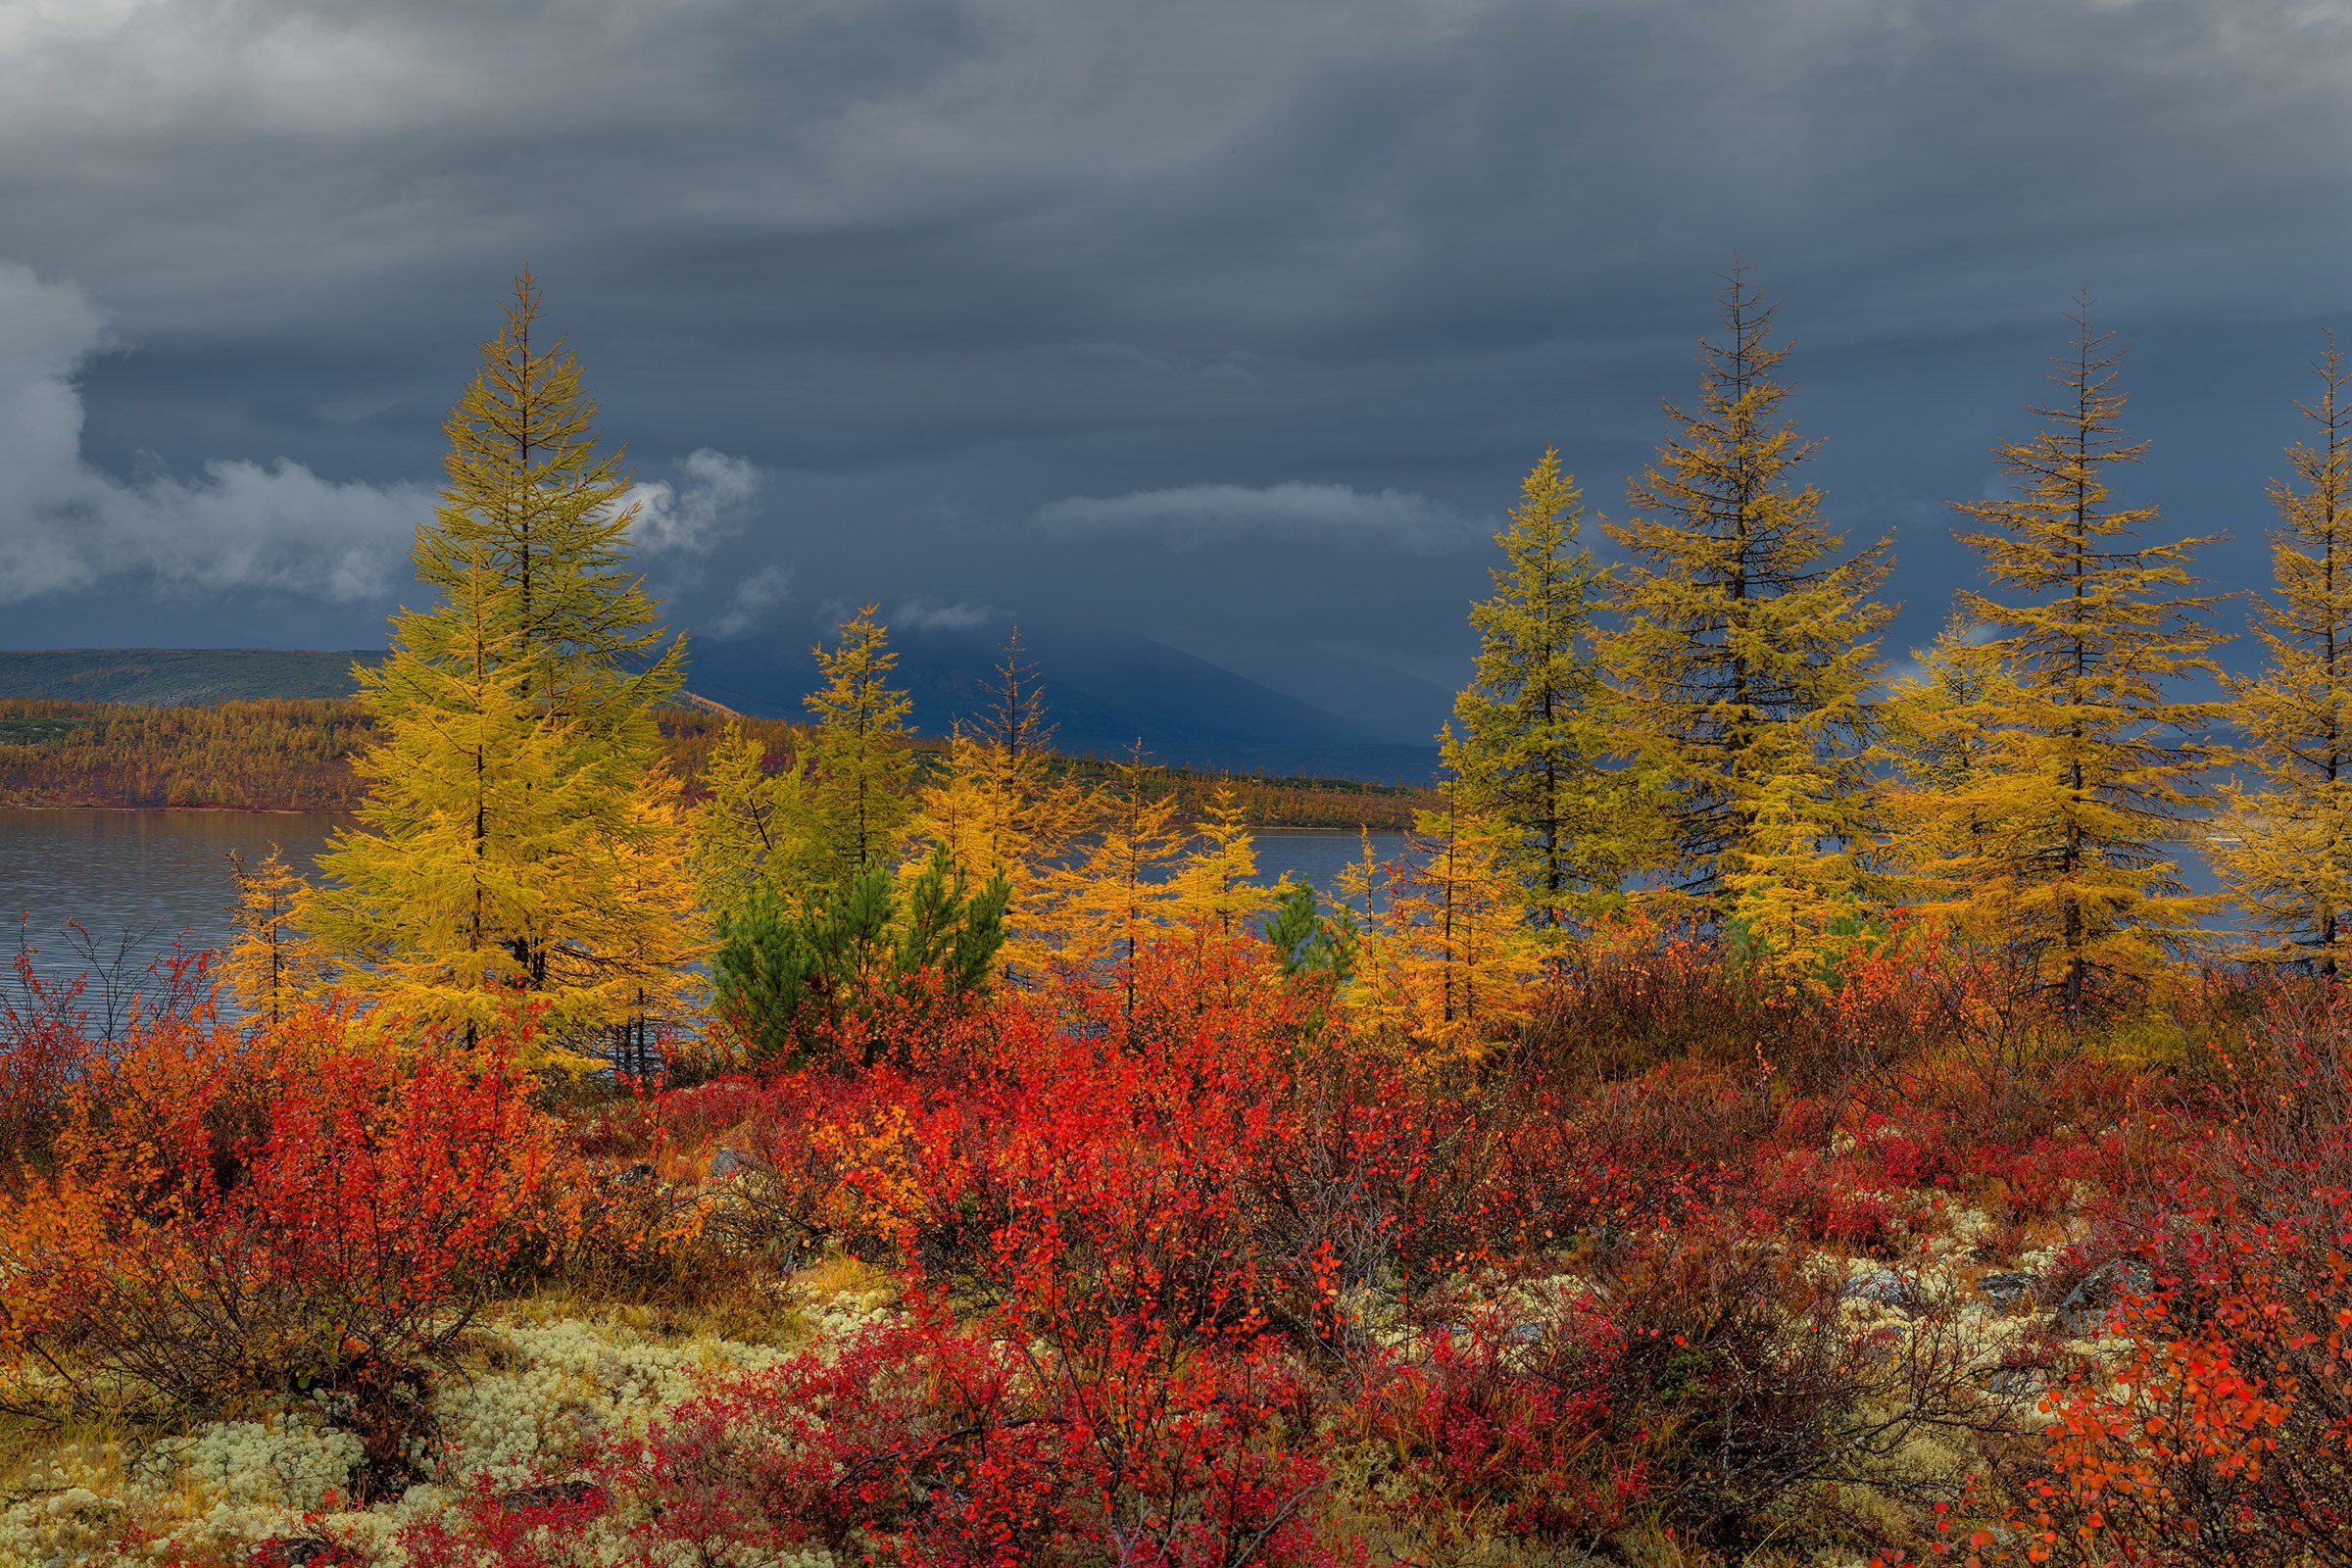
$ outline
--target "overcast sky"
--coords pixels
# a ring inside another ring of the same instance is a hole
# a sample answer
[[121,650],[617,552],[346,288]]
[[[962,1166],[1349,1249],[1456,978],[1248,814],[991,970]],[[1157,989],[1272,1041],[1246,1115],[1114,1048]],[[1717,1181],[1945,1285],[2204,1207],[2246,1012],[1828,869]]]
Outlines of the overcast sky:
[[1946,505],[1993,483],[1987,445],[2021,433],[2078,288],[2130,343],[2133,420],[2157,445],[2138,478],[2179,531],[2233,533],[2207,561],[2226,587],[2258,575],[2270,476],[2324,324],[2342,321],[2352,219],[2352,9],[2338,0],[1574,0],[1330,4],[1277,0],[0,0],[0,644],[377,646],[438,468],[439,423],[517,266],[533,267],[644,486],[646,560],[674,620],[706,638],[808,640],[848,602],[874,599],[905,625],[1096,621],[1157,638],[1315,701],[1422,733],[1434,693],[1459,683],[1497,514],[1547,441],[1606,513],[1662,429],[1658,399],[1688,395],[1716,274],[1736,247],[1777,298],[1831,514],[1860,536],[1896,531],[1902,644],[1931,634],[1963,571]]

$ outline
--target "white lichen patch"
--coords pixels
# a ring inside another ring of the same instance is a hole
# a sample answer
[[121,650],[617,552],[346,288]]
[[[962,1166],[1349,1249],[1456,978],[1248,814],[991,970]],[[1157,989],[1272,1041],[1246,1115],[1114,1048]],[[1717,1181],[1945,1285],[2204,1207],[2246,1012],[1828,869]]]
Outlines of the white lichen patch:
[[504,1366],[444,1378],[432,1410],[444,1445],[440,1467],[466,1475],[487,1474],[498,1483],[518,1482],[566,1461],[587,1442],[605,1435],[641,1431],[656,1415],[724,1375],[763,1369],[789,1353],[776,1348],[710,1338],[663,1343],[620,1322],[569,1319],[538,1324],[492,1325],[504,1346]]
[[[440,1376],[431,1405],[435,1444],[415,1455],[431,1480],[387,1502],[361,1509],[348,1500],[363,1456],[360,1442],[306,1409],[212,1424],[158,1442],[133,1444],[124,1433],[60,1439],[12,1475],[11,1501],[0,1509],[0,1568],[88,1568],[180,1558],[241,1563],[262,1541],[300,1534],[350,1542],[389,1568],[398,1568],[397,1537],[404,1523],[448,1512],[484,1476],[495,1487],[529,1485],[564,1474],[596,1439],[641,1432],[665,1410],[721,1378],[774,1366],[793,1350],[705,1334],[662,1336],[625,1312],[562,1317],[563,1302],[521,1303],[484,1325],[474,1364]],[[834,1293],[803,1287],[796,1295],[817,1349],[891,1310],[894,1298],[877,1276],[820,1281],[850,1287]],[[567,1546],[568,1561],[644,1561],[617,1521]],[[780,1563],[761,1557],[758,1568],[825,1568],[821,1553]]]
[[25,1496],[0,1513],[0,1563],[71,1568],[184,1553],[235,1555],[245,1544],[284,1533],[293,1520],[338,1501],[361,1458],[361,1446],[351,1435],[326,1428],[306,1413],[288,1413],[269,1420],[218,1422],[138,1450],[113,1440],[61,1443],[30,1469],[19,1490]]

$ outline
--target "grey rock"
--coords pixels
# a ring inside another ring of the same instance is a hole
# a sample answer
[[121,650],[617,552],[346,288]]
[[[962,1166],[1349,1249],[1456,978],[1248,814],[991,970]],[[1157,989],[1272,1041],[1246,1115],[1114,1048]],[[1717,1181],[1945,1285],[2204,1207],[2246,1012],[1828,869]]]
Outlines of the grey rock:
[[2143,1271],[2112,1261],[2100,1264],[2077,1283],[2061,1301],[2053,1317],[2058,1331],[2069,1338],[2084,1338],[2101,1332],[2117,1296],[2126,1289],[2137,1291],[2146,1289],[2149,1282]]
[[710,1178],[715,1179],[726,1177],[746,1168],[751,1164],[750,1156],[742,1151],[731,1148],[722,1148],[713,1153],[710,1161],[708,1173]]
[[2031,1299],[2038,1294],[2039,1282],[2035,1276],[2025,1272],[2004,1271],[1986,1274],[1977,1281],[1977,1290],[1999,1307],[2006,1309],[2023,1300]]
[[1979,1380],[1986,1391],[1996,1396],[2012,1398],[2021,1398],[2036,1394],[2044,1385],[2046,1380],[2043,1374],[2032,1368],[2001,1368],[1990,1371]]
[[1925,1298],[1916,1280],[1887,1268],[1876,1268],[1849,1281],[1839,1291],[1840,1298],[1866,1301],[1909,1311],[1915,1310],[1925,1304]]
[[581,1508],[600,1508],[611,1499],[606,1489],[591,1481],[575,1479],[511,1490],[500,1494],[496,1499],[502,1510],[514,1511],[541,1510],[566,1507]]

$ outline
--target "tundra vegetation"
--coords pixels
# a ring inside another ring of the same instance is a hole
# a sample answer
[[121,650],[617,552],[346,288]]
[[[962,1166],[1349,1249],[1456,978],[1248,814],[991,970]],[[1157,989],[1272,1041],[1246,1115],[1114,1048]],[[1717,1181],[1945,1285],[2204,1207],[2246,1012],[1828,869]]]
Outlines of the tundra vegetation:
[[[1079,773],[1053,756],[1047,689],[1015,641],[985,711],[918,750],[883,620],[860,610],[823,647],[804,727],[715,726],[683,765],[661,729],[685,658],[628,564],[627,482],[525,277],[451,421],[447,488],[415,548],[424,598],[362,680],[358,813],[316,869],[241,864],[239,940],[164,965],[133,1015],[106,1026],[27,950],[0,1030],[0,1561],[51,1564],[766,1565],[1920,1564],[2308,1565],[2342,1561],[2352,1523],[2352,1015],[2340,986],[2352,874],[2344,771],[2352,694],[2344,375],[2330,351],[2277,488],[2276,589],[2253,608],[2253,671],[2214,683],[2223,611],[2152,507],[2117,494],[2133,459],[2116,349],[2082,310],[2033,428],[1995,449],[2008,488],[1960,509],[1984,575],[1899,680],[1883,654],[1889,541],[1850,538],[1810,481],[1768,305],[1735,273],[1698,382],[1591,550],[1581,490],[1546,451],[1511,508],[1439,779],[1405,853],[1318,889],[1264,880],[1236,790],[1175,794],[1145,758]],[[2204,839],[2243,921],[2182,886]]]

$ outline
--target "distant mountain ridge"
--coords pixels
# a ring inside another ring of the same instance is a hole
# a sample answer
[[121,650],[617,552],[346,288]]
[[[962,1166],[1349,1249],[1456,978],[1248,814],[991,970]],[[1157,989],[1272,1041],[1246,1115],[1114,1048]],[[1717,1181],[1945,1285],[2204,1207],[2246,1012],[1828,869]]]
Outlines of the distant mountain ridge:
[[[1389,784],[1425,784],[1435,765],[1434,748],[1401,743],[1180,650],[1140,637],[1061,632],[1040,634],[1028,649],[1045,686],[1060,751],[1101,757],[1123,756],[1140,740],[1152,760],[1179,766],[1290,775],[1310,774]],[[338,699],[354,696],[353,665],[382,660],[381,650],[317,651],[258,649],[0,649],[0,697],[178,707],[276,698]],[[914,701],[914,727],[934,736],[982,710],[1002,632],[911,629],[895,637],[901,656],[898,677]],[[689,687],[699,697],[753,715],[796,717],[815,675],[805,642],[730,643],[697,640],[690,647]]]
[[[1060,752],[1100,757],[1123,757],[1140,740],[1152,760],[1189,767],[1339,777],[1393,784],[1425,784],[1436,767],[1435,746],[1402,742],[1179,649],[1143,637],[1097,630],[1023,626],[1024,653],[1041,682]],[[913,699],[912,722],[924,733],[939,734],[984,709],[1006,628],[998,624],[973,628],[893,628],[898,682]],[[794,714],[815,676],[805,641],[746,643],[700,642],[691,648],[689,684],[705,696],[752,713]]]
[[352,697],[356,692],[353,664],[382,660],[383,651],[312,651],[258,649],[55,649],[47,650],[0,650],[0,697],[129,704],[172,707],[277,698],[325,700]]

